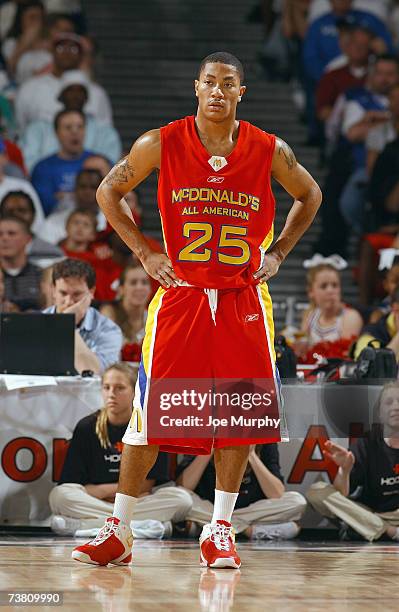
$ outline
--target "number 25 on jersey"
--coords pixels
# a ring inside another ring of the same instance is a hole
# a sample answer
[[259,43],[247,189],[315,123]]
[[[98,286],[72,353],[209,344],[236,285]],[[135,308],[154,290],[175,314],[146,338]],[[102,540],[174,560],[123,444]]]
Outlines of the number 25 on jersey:
[[[230,265],[244,265],[250,260],[250,249],[248,244],[240,236],[247,236],[247,228],[243,227],[227,225],[221,225],[217,251],[218,262]],[[214,229],[212,225],[208,223],[192,222],[186,222],[183,227],[183,235],[187,238],[191,238],[194,233],[199,234],[187,245],[179,252],[178,258],[180,261],[201,262],[206,262],[210,260],[212,253],[211,249],[205,246],[212,238]],[[238,253],[234,255],[227,254],[222,251],[227,247],[235,247]]]

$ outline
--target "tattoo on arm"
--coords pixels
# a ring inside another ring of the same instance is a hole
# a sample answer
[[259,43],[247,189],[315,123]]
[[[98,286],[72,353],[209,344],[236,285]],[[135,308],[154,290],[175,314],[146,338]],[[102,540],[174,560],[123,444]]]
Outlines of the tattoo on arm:
[[291,148],[285,141],[281,140],[279,140],[278,151],[278,155],[282,155],[284,158],[286,163],[289,170],[292,170],[296,164],[296,159],[294,154]]
[[105,180],[108,185],[112,186],[129,182],[134,176],[134,170],[132,165],[129,160],[129,156],[126,156],[112,168]]

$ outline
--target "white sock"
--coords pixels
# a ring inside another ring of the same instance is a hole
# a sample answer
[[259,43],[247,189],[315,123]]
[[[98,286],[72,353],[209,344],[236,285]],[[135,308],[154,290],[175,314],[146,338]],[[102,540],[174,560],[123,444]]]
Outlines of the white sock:
[[232,515],[238,495],[238,491],[237,493],[226,492],[215,489],[215,497],[213,514],[211,522],[213,524],[218,520],[223,520],[231,523],[231,519]]
[[394,541],[398,541],[399,543],[399,526],[398,528],[397,526],[395,535],[392,536],[392,538]]
[[119,519],[119,520],[129,526],[133,516],[134,507],[139,499],[128,495],[120,493],[116,493],[114,505],[113,516]]

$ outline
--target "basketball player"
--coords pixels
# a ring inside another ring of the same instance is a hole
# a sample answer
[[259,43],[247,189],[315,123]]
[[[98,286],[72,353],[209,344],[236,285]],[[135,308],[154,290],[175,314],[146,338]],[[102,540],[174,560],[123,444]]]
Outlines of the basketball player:
[[[119,482],[113,514],[94,540],[73,550],[72,557],[78,561],[100,565],[125,565],[131,562],[132,535],[129,526],[143,482],[161,450],[194,454],[214,454],[216,485],[213,518],[200,535],[200,561],[202,566],[238,568],[241,563],[235,547],[231,518],[250,449],[250,444],[281,441],[281,433],[255,438],[183,438],[167,439],[151,435],[149,424],[152,411],[159,409],[149,398],[155,379],[276,379],[273,333],[272,307],[266,281],[277,273],[280,265],[311,223],[321,202],[321,190],[308,172],[297,162],[291,149],[284,141],[236,118],[236,109],[245,94],[243,67],[238,59],[229,53],[219,52],[206,57],[201,63],[195,88],[198,104],[197,114],[143,134],[133,145],[130,153],[113,168],[98,189],[98,202],[109,222],[141,261],[147,273],[162,284],[150,305],[132,419],[125,435]],[[155,169],[159,172],[158,201],[167,255],[153,252],[136,226],[123,196],[142,182]],[[273,239],[274,199],[271,189],[271,177],[275,178],[294,199],[282,233],[264,257]]]

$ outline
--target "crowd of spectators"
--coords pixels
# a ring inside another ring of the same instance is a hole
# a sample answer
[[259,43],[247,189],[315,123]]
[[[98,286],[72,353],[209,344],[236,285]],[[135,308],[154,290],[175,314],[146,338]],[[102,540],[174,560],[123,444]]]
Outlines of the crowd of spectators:
[[[96,191],[101,181],[122,154],[121,138],[113,125],[111,104],[107,92],[95,80],[95,52],[97,47],[89,33],[85,16],[79,1],[17,0],[0,3],[0,224],[1,312],[17,311],[74,312],[77,324],[76,347],[77,371],[88,369],[98,374],[120,357],[123,331],[123,358],[132,362],[139,362],[148,301],[159,286],[148,278],[138,262],[108,224],[96,201]],[[110,357],[99,347],[95,336],[106,322],[115,339]],[[131,193],[127,198],[137,223],[142,222],[138,193]],[[162,247],[155,239],[148,237],[154,249],[161,251]],[[75,260],[86,264],[79,267]]]
[[[291,81],[300,117],[307,129],[306,146],[318,147],[320,165],[325,176],[322,182],[323,201],[320,211],[321,229],[312,246],[312,258],[303,264],[308,268],[307,288],[309,304],[294,329],[291,320],[283,332],[302,363],[313,363],[321,358],[348,358],[359,355],[367,340],[375,339],[374,346],[391,347],[399,359],[394,339],[396,334],[396,297],[397,279],[392,267],[398,264],[394,257],[399,254],[399,35],[399,2],[395,0],[370,1],[366,0],[262,0],[249,19],[262,19],[265,26],[265,40],[259,58],[269,80]],[[349,305],[341,294],[341,261],[350,261],[352,282],[357,285],[357,295]]]

